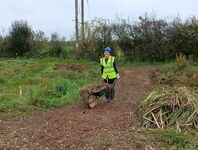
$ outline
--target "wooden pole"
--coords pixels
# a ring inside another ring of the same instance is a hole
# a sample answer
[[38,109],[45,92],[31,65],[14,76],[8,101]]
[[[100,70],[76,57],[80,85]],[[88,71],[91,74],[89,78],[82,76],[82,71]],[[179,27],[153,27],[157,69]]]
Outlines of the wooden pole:
[[76,36],[76,49],[78,49],[78,45],[79,41],[78,36],[79,38],[78,25],[78,0],[75,0],[75,22]]
[[84,33],[84,0],[81,0],[81,25],[82,23],[81,29],[82,39],[82,43],[84,43],[85,36]]

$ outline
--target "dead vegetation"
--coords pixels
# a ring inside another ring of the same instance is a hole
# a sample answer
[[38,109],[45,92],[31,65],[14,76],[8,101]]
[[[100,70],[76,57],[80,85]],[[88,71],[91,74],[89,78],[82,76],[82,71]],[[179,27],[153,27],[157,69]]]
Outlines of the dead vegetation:
[[191,128],[198,129],[198,95],[186,87],[184,86],[182,87],[177,87],[169,89],[163,89],[165,88],[155,90],[151,92],[149,96],[144,100],[141,106],[141,109],[144,122],[143,125],[147,127],[153,127],[162,128],[162,129],[168,126],[176,126],[177,130],[181,131],[181,129],[186,129],[184,130]]
[[176,56],[176,64],[172,64],[161,69],[155,74],[155,80],[157,83],[156,89],[151,92],[148,96],[142,103],[140,109],[143,121],[143,125],[147,127],[155,127],[160,128],[171,127],[175,127],[177,131],[185,130],[190,129],[194,129],[198,130],[198,77],[197,70],[191,66],[187,64],[186,59],[184,55],[180,53],[180,54]]

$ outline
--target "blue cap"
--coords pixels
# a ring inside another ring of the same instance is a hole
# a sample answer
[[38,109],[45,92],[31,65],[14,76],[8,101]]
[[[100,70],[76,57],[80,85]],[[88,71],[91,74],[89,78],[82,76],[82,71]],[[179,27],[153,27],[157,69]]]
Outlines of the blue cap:
[[107,51],[111,53],[111,48],[110,47],[106,47],[105,49],[104,47],[104,51]]

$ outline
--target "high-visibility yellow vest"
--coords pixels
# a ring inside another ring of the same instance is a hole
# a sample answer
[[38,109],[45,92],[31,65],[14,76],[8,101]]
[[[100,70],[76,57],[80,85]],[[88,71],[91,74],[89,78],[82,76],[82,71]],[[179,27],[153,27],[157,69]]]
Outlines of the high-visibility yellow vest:
[[105,62],[105,57],[100,59],[100,62],[101,64],[104,68],[102,76],[103,79],[106,79],[108,77],[110,79],[116,78],[116,73],[114,68],[113,65],[115,58],[116,57],[110,56],[109,57],[107,62]]

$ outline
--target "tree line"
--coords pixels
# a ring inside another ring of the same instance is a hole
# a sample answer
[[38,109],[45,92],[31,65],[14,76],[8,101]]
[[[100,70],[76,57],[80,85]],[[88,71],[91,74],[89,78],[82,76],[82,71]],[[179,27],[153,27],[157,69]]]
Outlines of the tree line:
[[34,32],[26,21],[16,21],[12,23],[9,33],[4,37],[0,35],[0,57],[30,56],[48,56],[59,57],[63,55],[75,55],[75,58],[87,58],[93,60],[95,60],[102,55],[104,47],[108,46],[113,49],[113,54],[117,56],[119,60],[131,61],[143,61],[162,62],[174,60],[177,53],[181,52],[188,57],[191,56],[194,60],[198,60],[198,19],[194,16],[183,21],[178,17],[168,21],[167,19],[158,19],[154,16],[148,16],[147,13],[144,17],[139,17],[138,21],[129,21],[131,20],[117,18],[116,21],[111,22],[111,21],[99,18],[93,20],[85,23],[85,40],[79,44],[79,48],[75,52],[64,50],[68,47],[75,47],[75,43],[72,39],[66,42],[65,39],[59,37],[57,33],[52,33],[50,40],[45,36],[44,32],[40,31]]
[[21,20],[17,21],[14,21],[11,25],[11,26],[7,35],[5,36],[0,35],[0,57],[43,57],[47,56],[60,57],[63,52],[64,54],[64,46],[65,48],[67,42],[66,41],[64,37],[60,38],[60,36],[56,33],[52,33],[50,38],[46,37],[45,33],[42,31],[33,31],[32,26],[28,25],[27,21]]
[[[87,24],[87,30],[86,42],[82,45],[82,49],[81,53],[88,53],[86,55],[90,57],[96,57],[97,54],[102,56],[102,51],[103,47],[109,46],[113,48],[115,55],[122,57],[123,56],[126,61],[144,61],[161,62],[170,61],[176,58],[176,54],[183,53],[188,58],[189,56],[193,57],[194,61],[198,59],[198,20],[196,17],[192,17],[186,20],[187,21],[182,21],[178,16],[170,21],[165,20],[167,19],[158,19],[154,16],[145,15],[144,17],[139,17],[139,21],[133,22],[128,21],[130,20],[122,19],[118,18],[116,22],[111,22],[107,20],[99,19],[93,20],[91,23]],[[96,55],[89,55],[93,54],[94,48]],[[98,53],[98,49],[100,50]]]

